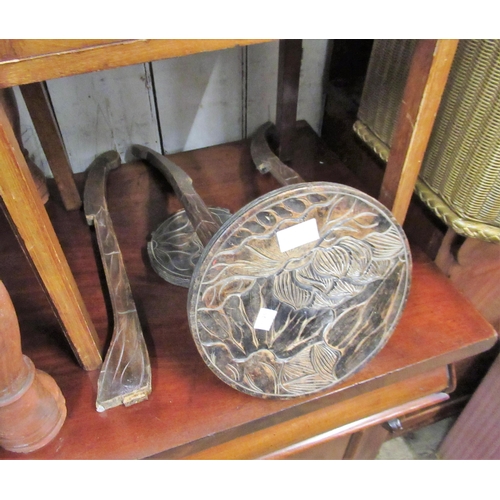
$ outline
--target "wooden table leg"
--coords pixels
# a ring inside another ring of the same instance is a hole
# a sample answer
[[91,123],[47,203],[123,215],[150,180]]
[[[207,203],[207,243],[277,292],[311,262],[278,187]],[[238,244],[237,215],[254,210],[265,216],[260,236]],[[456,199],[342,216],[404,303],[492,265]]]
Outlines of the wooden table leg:
[[20,86],[21,91],[49,165],[55,180],[64,205],[67,210],[75,210],[81,208],[82,202],[74,181],[73,174],[66,152],[55,117],[48,101],[48,97],[44,83],[37,83],[39,82]]
[[0,192],[7,214],[18,239],[38,274],[64,330],[66,336],[78,360],[84,369],[91,370],[98,368],[101,363],[98,337],[47,213],[43,205],[4,109],[0,105]]

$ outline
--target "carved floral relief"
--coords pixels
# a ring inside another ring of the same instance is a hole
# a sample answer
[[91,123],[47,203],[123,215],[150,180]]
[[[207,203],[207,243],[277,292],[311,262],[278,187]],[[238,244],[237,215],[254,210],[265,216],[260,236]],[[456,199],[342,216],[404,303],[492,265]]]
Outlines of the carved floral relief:
[[[372,198],[352,188],[331,183],[317,182],[284,187],[255,200],[226,222],[205,249],[194,272],[189,299],[190,324],[198,349],[210,368],[225,382],[243,392],[262,397],[288,398],[315,392],[331,386],[356,371],[381,349],[392,333],[405,304],[409,288],[411,260],[407,242],[403,232],[388,210]],[[278,239],[285,229],[297,228],[295,247],[283,250]],[[300,224],[315,225],[318,235],[312,242],[308,236],[301,243]],[[267,324],[257,321],[264,312],[270,317]]]

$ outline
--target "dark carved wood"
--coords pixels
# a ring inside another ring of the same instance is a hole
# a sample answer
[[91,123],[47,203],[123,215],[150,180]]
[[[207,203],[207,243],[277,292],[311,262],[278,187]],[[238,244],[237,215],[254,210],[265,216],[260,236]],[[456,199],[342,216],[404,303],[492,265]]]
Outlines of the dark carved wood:
[[186,209],[186,214],[199,238],[203,245],[205,246],[220,226],[220,222],[215,218],[194,189],[192,185],[192,180],[184,171],[172,162],[163,156],[149,148],[137,145],[133,145],[130,152],[136,157],[147,161],[161,172],[167,179],[174,189],[178,197]]
[[289,185],[304,182],[304,179],[294,170],[283,163],[274,153],[269,144],[269,140],[272,135],[276,136],[276,128],[272,123],[268,122],[258,128],[251,142],[251,155],[257,169],[262,173],[271,173],[278,182],[283,185]]
[[[200,354],[216,375],[231,386],[250,395],[269,398],[289,398],[312,393],[334,385],[356,371],[382,348],[392,333],[406,302],[410,283],[411,259],[405,235],[388,210],[374,199],[355,189],[338,184],[315,182],[285,186],[260,197],[230,217],[208,241],[193,273],[188,300],[190,327]],[[209,212],[200,197],[193,193],[192,180],[185,174],[179,175],[179,167],[157,153],[136,144],[132,149],[133,155],[149,160],[166,175],[181,200],[197,201],[185,204],[186,212],[194,227],[203,228],[205,221],[200,215]],[[189,191],[189,198],[183,191],[185,185]]]
[[[170,217],[153,232],[147,246],[149,258],[153,269],[164,279],[170,283],[188,288],[196,265],[202,252],[203,246],[185,210],[181,210]],[[251,142],[251,155],[257,169],[262,173],[271,173],[280,184],[287,185],[304,182],[300,175],[282,162],[274,153],[268,143],[268,139],[272,134],[276,138],[277,128],[271,123],[266,123],[257,130]],[[221,208],[209,208],[210,212],[221,226],[231,215],[228,210]],[[149,151],[150,156],[167,178],[171,180],[171,175]],[[147,153],[136,148],[136,153],[146,159]],[[192,181],[185,179],[181,182],[191,185]],[[179,185],[179,179],[175,184]]]
[[[188,300],[190,327],[200,353],[210,368],[229,385],[253,396],[287,398],[312,393],[334,385],[359,369],[383,347],[397,324],[409,293],[411,261],[406,237],[390,213],[375,200],[349,187],[330,183],[315,182],[281,188],[259,198],[236,213],[213,238],[205,249],[193,276]],[[283,248],[280,237],[290,228],[298,232],[290,249]],[[317,237],[313,239],[300,233],[305,224],[317,227]],[[265,314],[272,316],[267,323],[258,321]]]
[[99,156],[89,168],[84,193],[84,206],[87,222],[94,225],[113,310],[114,329],[111,341],[99,376],[96,407],[99,412],[123,404],[127,406],[146,400],[151,391],[151,370],[149,357],[118,242],[108,210],[105,195],[107,173],[111,170],[119,167],[121,163],[118,153],[111,151]]
[[[175,459],[203,452],[212,459],[218,447],[236,444],[234,458],[258,458],[339,427],[445,389],[449,385],[444,373],[437,382],[435,369],[486,350],[495,344],[497,336],[493,329],[418,248],[413,248],[412,286],[407,305],[395,331],[383,349],[356,374],[330,389],[302,398],[267,400],[249,396],[228,386],[211,372],[201,358],[192,339],[186,313],[187,290],[165,282],[152,269],[145,254],[147,237],[164,220],[182,206],[174,195],[166,199],[164,186],[155,170],[141,162],[133,162],[110,172],[107,184],[107,201],[141,319],[150,355],[154,388],[148,400],[128,408],[123,406],[101,413],[95,412],[95,388],[99,371],[85,372],[76,362],[39,283],[30,268],[5,218],[0,214],[2,256],[0,272],[15,304],[23,336],[23,351],[37,367],[53,376],[67,401],[68,417],[57,438],[43,448],[27,455],[0,450],[0,460],[138,459],[153,456]],[[233,212],[279,185],[271,175],[260,175],[253,164],[247,140],[168,156],[190,175],[201,197],[212,206],[224,206]],[[66,211],[59,198],[54,180],[49,178],[51,194],[47,209],[100,338],[104,339],[110,329],[93,244],[93,235],[79,211]],[[304,122],[299,125],[293,164],[302,177],[312,181],[321,180],[363,188],[360,182],[318,138]],[[78,188],[82,193],[85,175],[75,175]],[[240,444],[239,437],[254,448],[252,455]]]
[[[150,262],[157,274],[170,283],[188,288],[192,277],[193,271],[203,250],[203,246],[189,219],[185,210],[180,210],[168,218],[151,234],[151,238],[147,245],[147,249]],[[211,215],[222,225],[232,214],[227,210],[222,208],[210,208]]]

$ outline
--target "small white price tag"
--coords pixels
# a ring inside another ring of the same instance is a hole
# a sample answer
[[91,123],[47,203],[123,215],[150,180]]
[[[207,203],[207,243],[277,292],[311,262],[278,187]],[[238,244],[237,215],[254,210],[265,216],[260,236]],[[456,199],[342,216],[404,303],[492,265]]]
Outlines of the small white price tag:
[[253,328],[262,330],[269,331],[272,325],[277,313],[277,311],[264,308],[260,308],[257,318]]
[[276,234],[281,253],[311,242],[315,241],[319,238],[319,234],[316,219],[311,219],[309,220],[295,225],[277,232]]

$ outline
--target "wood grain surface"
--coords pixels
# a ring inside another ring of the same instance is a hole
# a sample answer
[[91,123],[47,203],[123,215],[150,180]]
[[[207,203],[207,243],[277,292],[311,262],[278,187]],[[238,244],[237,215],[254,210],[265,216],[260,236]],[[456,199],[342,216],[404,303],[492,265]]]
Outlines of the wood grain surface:
[[[44,295],[6,222],[2,220],[0,275],[10,290],[19,318],[25,351],[39,367],[51,375],[60,386],[67,403],[68,417],[57,438],[43,449],[24,457],[1,450],[0,459],[129,459],[149,457],[168,451],[170,456],[183,457],[322,409],[357,396],[428,373],[455,361],[489,349],[495,344],[497,336],[494,330],[426,256],[417,247],[413,248],[414,267],[408,304],[397,328],[387,345],[358,373],[340,385],[312,396],[286,401],[261,400],[236,391],[219,380],[207,367],[199,355],[189,331],[186,306],[188,290],[164,282],[149,265],[146,246],[150,234],[163,220],[182,207],[160,172],[140,162],[133,162],[109,174],[107,200],[151,358],[153,390],[148,400],[128,408],[118,407],[101,414],[94,411],[98,372],[85,372],[76,363]],[[234,212],[253,199],[280,186],[272,176],[260,174],[251,162],[249,142],[237,142],[175,155],[171,158],[192,177],[194,186],[208,205],[224,207]],[[101,341],[109,336],[111,311],[104,289],[104,278],[91,233],[81,211],[67,212],[59,201],[51,196],[47,209]],[[292,166],[306,180],[328,180],[362,188],[362,183],[349,172],[304,123],[299,125]],[[77,185],[81,189],[85,178],[77,175]],[[364,409],[369,413],[377,408],[368,406]]]
[[59,129],[57,121],[51,107],[45,85],[44,83],[34,83],[21,86],[21,91],[43,149],[62,198],[64,204],[67,210],[74,210],[80,208],[82,203],[73,178],[73,174]]
[[394,130],[390,154],[387,163],[386,170],[380,193],[379,200],[391,210],[396,218],[400,223],[404,221],[435,119],[457,46],[458,40],[429,40],[418,40],[412,60],[408,77]]
[[243,45],[262,43],[270,40],[248,39],[200,39],[156,40],[38,40],[0,40],[0,87],[7,87],[89,72],[102,70],[161,59],[183,56],[200,52],[218,50]]
[[45,284],[56,314],[60,320],[68,340],[81,364],[87,369],[93,370],[101,364],[101,360],[96,330],[91,322],[76,283],[69,270],[68,264],[24,158],[18,145],[13,131],[3,107],[0,104],[0,161],[2,165],[2,174],[0,178],[0,194],[4,205],[15,228],[24,251],[28,253],[38,274]]

